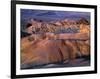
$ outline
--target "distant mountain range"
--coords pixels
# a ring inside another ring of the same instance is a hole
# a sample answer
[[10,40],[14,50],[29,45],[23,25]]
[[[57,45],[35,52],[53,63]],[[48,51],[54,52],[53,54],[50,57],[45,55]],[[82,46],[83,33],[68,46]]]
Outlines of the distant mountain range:
[[67,11],[60,11],[46,10],[37,10],[25,9],[21,9],[21,20],[28,20],[32,18],[41,20],[46,21],[55,21],[62,20],[68,18],[66,19],[77,20],[81,18],[84,18],[88,20],[89,22],[90,20],[90,13],[88,12],[81,12]]

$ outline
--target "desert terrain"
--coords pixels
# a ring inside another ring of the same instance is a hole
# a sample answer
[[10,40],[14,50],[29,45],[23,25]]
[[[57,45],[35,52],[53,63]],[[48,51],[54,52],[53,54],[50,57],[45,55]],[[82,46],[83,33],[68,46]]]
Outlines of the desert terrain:
[[48,68],[65,67],[72,67],[85,66],[89,66],[90,64],[90,23],[84,18],[79,19],[81,20],[72,20],[66,19],[58,21],[54,21],[46,22],[41,20],[33,19],[32,19],[28,22],[27,23],[25,28],[24,31],[21,31],[21,69],[41,68]]

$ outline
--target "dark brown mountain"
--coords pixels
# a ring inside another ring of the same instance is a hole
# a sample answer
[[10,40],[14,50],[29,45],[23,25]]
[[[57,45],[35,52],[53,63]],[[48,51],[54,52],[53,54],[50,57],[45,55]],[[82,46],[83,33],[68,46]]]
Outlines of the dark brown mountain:
[[76,22],[79,24],[83,24],[88,25],[90,24],[89,21],[84,18],[82,18]]

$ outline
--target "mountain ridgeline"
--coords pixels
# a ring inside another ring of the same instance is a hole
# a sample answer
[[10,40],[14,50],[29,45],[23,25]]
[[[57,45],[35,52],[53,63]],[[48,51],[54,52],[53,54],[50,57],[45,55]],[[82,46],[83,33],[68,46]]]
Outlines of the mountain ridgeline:
[[[84,28],[86,27],[84,26],[89,26],[90,25],[89,21],[84,18],[79,19],[81,20],[70,20],[66,19],[59,21],[52,21],[48,22],[40,20],[35,19],[31,19],[25,23],[26,22],[22,22],[21,35],[22,37],[32,34],[36,34],[51,33],[57,34],[66,33],[79,33],[80,31],[80,26],[83,25],[84,25],[83,29]],[[23,24],[24,23],[26,24]]]

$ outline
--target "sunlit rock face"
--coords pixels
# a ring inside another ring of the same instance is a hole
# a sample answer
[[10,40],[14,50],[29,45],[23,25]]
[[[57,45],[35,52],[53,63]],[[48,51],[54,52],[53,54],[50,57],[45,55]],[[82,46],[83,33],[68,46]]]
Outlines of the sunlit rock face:
[[[32,65],[32,66],[45,64],[54,63],[64,62],[66,60],[71,61],[75,60],[76,56],[77,58],[78,55],[80,51],[80,56],[85,56],[83,55],[87,56],[90,55],[90,51],[89,48],[90,50],[89,42],[87,41],[84,42],[78,41],[62,40],[55,40],[41,39],[36,39],[38,40],[33,39],[29,40],[29,38],[25,37],[27,38],[23,38],[21,42],[22,43],[22,47],[20,48],[22,48],[21,52],[22,50],[21,55],[21,64],[29,64],[29,68],[31,63]],[[40,36],[38,37],[40,38]]]
[[63,62],[65,60],[74,59],[76,55],[76,53],[77,53],[75,48],[71,48],[73,47],[71,42],[67,42],[66,40],[66,44],[64,41],[58,40],[59,41],[53,40],[41,40],[37,42],[39,43],[35,44],[34,42],[29,44],[29,46],[28,44],[26,49],[25,47],[22,51],[22,64],[29,64],[38,65],[52,63]]
[[[60,46],[61,42],[59,39],[59,41],[49,40],[39,40],[41,41],[37,41],[39,42],[35,44],[36,43],[32,43],[28,45],[26,49],[24,47],[22,54],[22,64],[28,64],[32,63],[36,65],[47,64],[48,63],[52,63],[59,62],[63,60],[63,57],[61,57],[62,53],[61,52],[61,48],[60,50],[61,44]],[[67,53],[63,56],[66,56],[66,60],[67,58]]]

